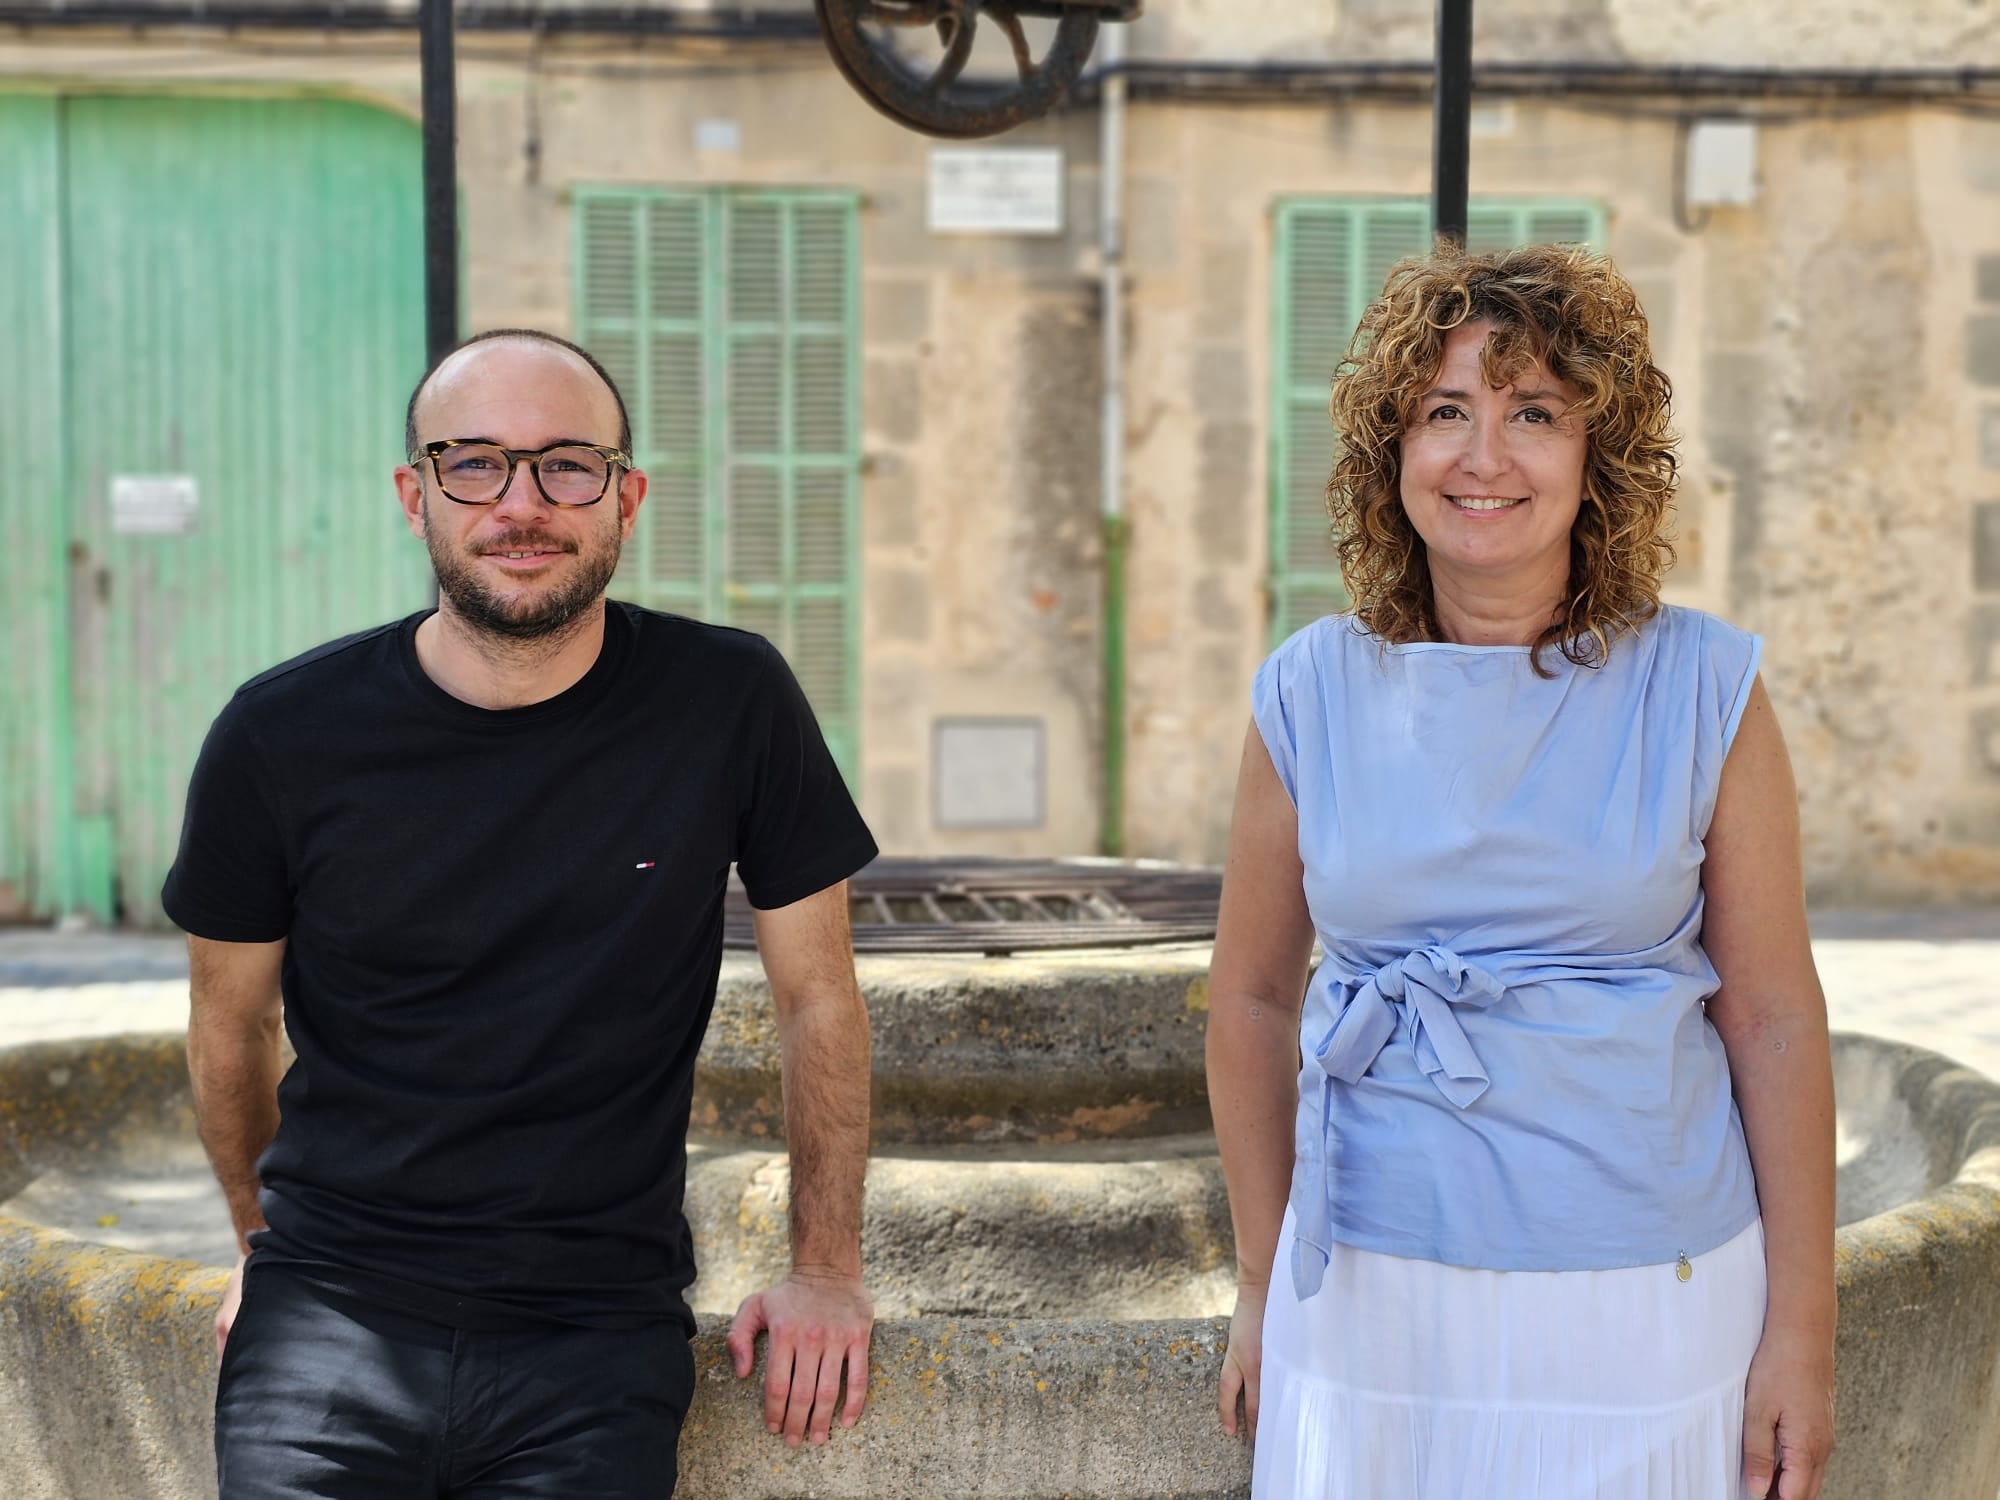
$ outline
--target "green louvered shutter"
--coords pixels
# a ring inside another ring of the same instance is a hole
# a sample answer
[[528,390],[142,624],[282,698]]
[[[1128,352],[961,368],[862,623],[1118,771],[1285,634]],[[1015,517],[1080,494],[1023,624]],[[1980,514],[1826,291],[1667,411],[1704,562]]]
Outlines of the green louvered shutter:
[[1316,618],[1344,607],[1349,600],[1340,578],[1325,503],[1325,489],[1334,459],[1334,436],[1328,412],[1330,386],[1363,310],[1397,260],[1421,253],[1428,241],[1428,209],[1416,202],[1332,203],[1301,201],[1280,205],[1274,341],[1280,374],[1273,432],[1271,589],[1273,639],[1280,641]]
[[578,340],[605,364],[624,392],[632,422],[635,460],[647,473],[650,486],[633,539],[622,556],[612,593],[661,609],[702,618],[713,617],[705,528],[704,486],[709,382],[704,371],[707,207],[700,195],[625,192],[592,193],[579,201]]
[[652,481],[648,501],[613,590],[642,603],[757,631],[778,645],[802,683],[837,761],[852,782],[858,763],[858,652],[856,519],[859,469],[856,330],[857,222],[853,195],[808,192],[608,190],[579,195],[580,339],[622,380],[633,408],[635,454]]
[[[1424,253],[1431,240],[1429,204],[1422,200],[1313,200],[1288,200],[1278,206],[1273,341],[1274,360],[1271,474],[1271,638],[1274,645],[1318,617],[1347,606],[1325,506],[1325,488],[1334,461],[1335,439],[1328,411],[1330,385],[1363,312],[1398,260]],[[1543,242],[1602,243],[1603,217],[1599,205],[1572,201],[1475,204],[1468,211],[1468,244],[1479,251]]]
[[1468,208],[1467,245],[1472,252],[1485,253],[1529,244],[1568,243],[1602,244],[1603,236],[1602,207],[1588,202],[1528,202],[1512,203],[1482,203]]
[[648,525],[639,549],[645,572],[646,598],[656,607],[699,617],[712,613],[712,569],[705,497],[711,450],[708,440],[713,384],[706,370],[708,299],[706,270],[715,216],[711,205],[695,194],[655,196],[642,205],[643,254],[640,263],[647,302],[648,331],[637,399],[648,438],[642,459],[650,479]]

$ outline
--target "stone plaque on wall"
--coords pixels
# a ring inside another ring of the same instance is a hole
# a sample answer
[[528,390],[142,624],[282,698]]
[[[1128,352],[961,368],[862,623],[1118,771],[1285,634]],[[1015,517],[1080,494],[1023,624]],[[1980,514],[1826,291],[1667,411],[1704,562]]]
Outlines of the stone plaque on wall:
[[929,162],[928,227],[932,233],[992,233],[1059,236],[1063,231],[1063,152],[1054,148],[932,148]]
[[1043,720],[1031,718],[952,718],[933,721],[934,824],[941,829],[1035,829],[1045,825],[1046,732]]

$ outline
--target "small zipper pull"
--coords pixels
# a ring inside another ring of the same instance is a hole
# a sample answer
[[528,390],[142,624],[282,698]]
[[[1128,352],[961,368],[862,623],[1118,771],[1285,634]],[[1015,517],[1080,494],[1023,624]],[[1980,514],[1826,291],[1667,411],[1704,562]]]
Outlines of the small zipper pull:
[[1691,1280],[1693,1273],[1693,1267],[1683,1250],[1678,1256],[1675,1273],[1679,1282],[1686,1283]]

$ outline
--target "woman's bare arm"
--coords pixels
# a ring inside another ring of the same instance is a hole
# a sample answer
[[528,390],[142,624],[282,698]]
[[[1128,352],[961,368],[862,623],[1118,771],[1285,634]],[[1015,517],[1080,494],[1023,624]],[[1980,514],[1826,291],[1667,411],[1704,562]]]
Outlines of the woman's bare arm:
[[1705,947],[1722,983],[1707,1009],[1726,1051],[1756,1182],[1766,1241],[1768,1297],[1764,1334],[1746,1390],[1745,1470],[1752,1496],[1767,1494],[1775,1446],[1783,1500],[1812,1500],[1832,1444],[1832,1357],[1836,1313],[1834,1275],[1834,1104],[1825,1002],[1812,961],[1805,911],[1796,791],[1782,736],[1760,678],[1754,687],[1723,771],[1703,865]]
[[1256,1339],[1291,1181],[1298,1065],[1297,1028],[1314,931],[1304,895],[1295,811],[1253,723],[1244,745],[1209,983],[1207,1050],[1208,1096],[1229,1195],[1238,1263],[1239,1302],[1218,1399],[1225,1428],[1234,1434],[1239,1393],[1248,1424],[1254,1432],[1261,1358]]

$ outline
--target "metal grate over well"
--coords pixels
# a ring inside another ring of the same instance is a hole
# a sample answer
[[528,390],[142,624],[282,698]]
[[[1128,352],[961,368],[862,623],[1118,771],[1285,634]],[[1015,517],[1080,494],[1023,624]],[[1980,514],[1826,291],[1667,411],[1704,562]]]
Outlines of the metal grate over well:
[[[918,953],[977,952],[996,956],[1025,951],[1134,946],[1207,941],[1214,937],[1221,882],[1220,870],[1113,860],[930,859],[880,857],[849,883],[855,951]],[[731,879],[725,913],[725,947],[744,949],[755,947],[751,911],[742,887]]]

